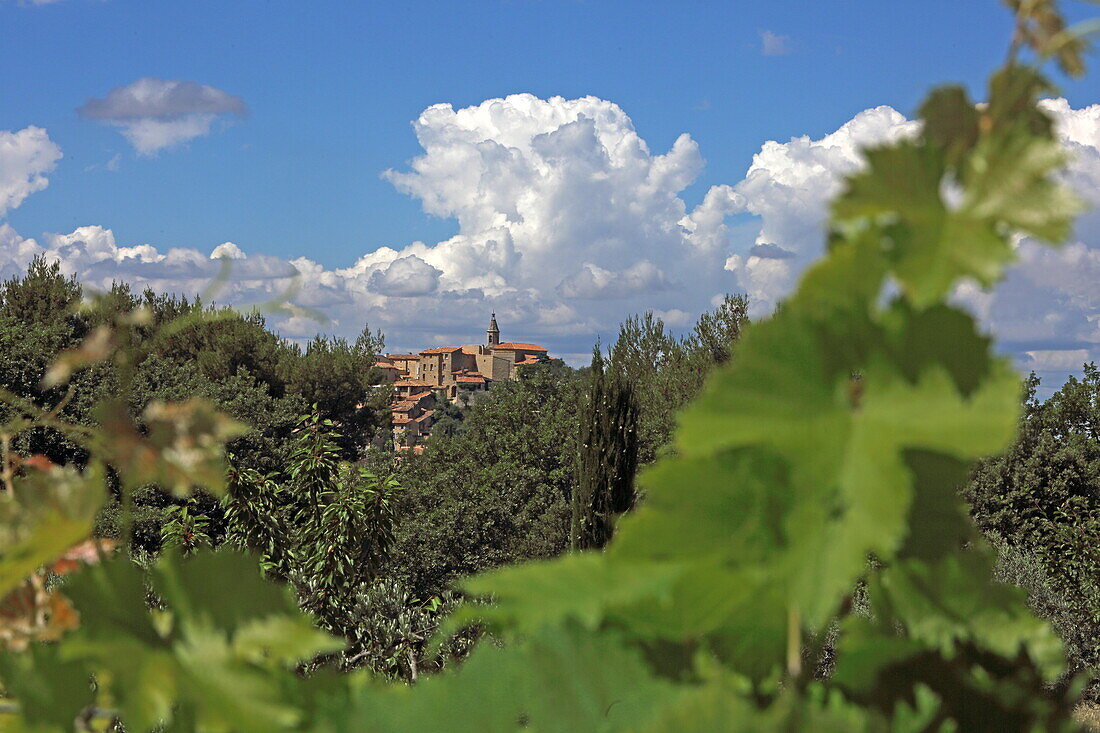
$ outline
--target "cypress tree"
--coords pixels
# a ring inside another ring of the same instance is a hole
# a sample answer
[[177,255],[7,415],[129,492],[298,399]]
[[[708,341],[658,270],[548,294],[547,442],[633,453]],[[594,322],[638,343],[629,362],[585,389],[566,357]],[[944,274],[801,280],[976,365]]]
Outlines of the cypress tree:
[[616,369],[606,373],[599,344],[594,348],[589,387],[580,412],[579,452],[577,466],[577,480],[572,499],[571,545],[574,550],[601,548],[612,538],[615,517],[631,508],[635,499],[634,480],[638,462],[638,446],[637,431],[638,409],[632,385]]

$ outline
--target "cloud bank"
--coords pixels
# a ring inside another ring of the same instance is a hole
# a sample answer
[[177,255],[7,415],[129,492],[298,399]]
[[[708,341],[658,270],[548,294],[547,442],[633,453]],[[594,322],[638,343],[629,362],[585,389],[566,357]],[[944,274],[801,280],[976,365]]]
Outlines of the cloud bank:
[[248,110],[244,100],[214,87],[193,82],[143,77],[127,85],[114,88],[103,98],[92,98],[76,110],[82,118],[109,123],[120,128],[122,134],[141,155],[150,155],[209,133],[215,120],[224,115],[245,116]]
[[[507,338],[540,342],[555,352],[583,359],[596,335],[612,336],[623,316],[650,308],[685,326],[725,292],[747,292],[755,315],[769,314],[809,262],[822,254],[826,204],[840,189],[842,177],[863,165],[859,148],[915,134],[918,125],[888,106],[865,110],[828,136],[765,142],[740,181],[711,187],[695,207],[680,195],[702,172],[703,159],[697,144],[685,133],[666,152],[652,152],[622,108],[598,97],[541,99],[523,93],[456,110],[448,104],[428,107],[412,125],[423,152],[405,167],[383,173],[397,189],[420,200],[426,213],[458,220],[458,233],[445,241],[392,247],[363,242],[365,254],[345,268],[328,269],[305,257],[289,261],[250,252],[248,246],[226,242],[205,250],[121,244],[103,225],[28,240],[0,224],[0,276],[17,272],[38,252],[61,261],[63,268],[95,287],[108,287],[114,278],[175,293],[201,290],[229,257],[232,274],[218,300],[239,305],[267,300],[295,284],[297,302],[329,314],[328,330],[354,336],[366,321],[388,333],[390,347],[401,349],[476,341],[490,311],[495,311]],[[994,294],[966,285],[958,294],[1029,368],[1054,369],[1100,354],[1100,218],[1094,213],[1081,218],[1072,242],[1058,251],[1024,240],[1018,243],[1019,262]],[[1063,99],[1044,104],[1055,118],[1060,140],[1073,159],[1066,177],[1084,198],[1100,204],[1100,105],[1074,111]],[[279,318],[272,323],[290,338],[310,336],[323,326],[301,318]],[[115,100],[110,114],[119,120],[130,102]],[[42,163],[12,180],[31,182]],[[163,101],[165,111],[196,104]]]

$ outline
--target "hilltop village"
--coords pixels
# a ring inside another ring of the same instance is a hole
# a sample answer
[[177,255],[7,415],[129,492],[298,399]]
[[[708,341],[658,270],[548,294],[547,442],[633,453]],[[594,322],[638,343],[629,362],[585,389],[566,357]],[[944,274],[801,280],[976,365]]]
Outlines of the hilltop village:
[[494,313],[487,328],[485,345],[480,344],[428,348],[415,354],[388,354],[378,360],[375,366],[394,387],[394,399],[391,406],[394,443],[398,450],[421,449],[422,440],[429,435],[437,408],[445,401],[469,404],[488,391],[494,382],[517,379],[520,372],[526,366],[549,361],[548,350],[536,344],[500,341],[500,332]]

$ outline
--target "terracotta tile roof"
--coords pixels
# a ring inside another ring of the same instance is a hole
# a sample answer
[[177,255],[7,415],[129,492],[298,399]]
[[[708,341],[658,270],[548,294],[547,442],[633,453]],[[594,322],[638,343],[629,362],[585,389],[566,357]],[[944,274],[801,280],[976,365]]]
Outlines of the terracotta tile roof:
[[479,375],[475,376],[460,376],[455,379],[459,383],[466,383],[479,384],[487,382],[487,379],[482,376]]
[[424,410],[423,414],[413,419],[413,421],[419,423],[423,423],[429,421],[435,410]]
[[538,345],[525,343],[511,342],[504,342],[493,347],[494,350],[507,350],[540,351],[545,352],[548,350]]
[[407,423],[413,420],[413,419],[406,415],[397,414],[392,416],[392,422],[395,424],[402,424]]
[[428,387],[435,386],[434,383],[422,380],[408,379],[395,381],[394,385],[398,387]]
[[522,361],[516,363],[516,365],[527,365],[540,363],[542,360],[536,357],[532,356],[528,356]]
[[435,348],[427,349],[420,352],[421,355],[428,354],[443,354],[461,351],[461,347],[439,347]]
[[419,354],[389,354],[385,357],[392,361],[414,361],[419,360]]
[[392,362],[386,361],[377,361],[374,366],[379,368],[386,369],[392,369],[397,370],[397,368]]
[[428,391],[418,393],[414,394],[410,394],[407,399],[411,401],[418,402],[426,397],[432,396],[433,392],[429,391]]

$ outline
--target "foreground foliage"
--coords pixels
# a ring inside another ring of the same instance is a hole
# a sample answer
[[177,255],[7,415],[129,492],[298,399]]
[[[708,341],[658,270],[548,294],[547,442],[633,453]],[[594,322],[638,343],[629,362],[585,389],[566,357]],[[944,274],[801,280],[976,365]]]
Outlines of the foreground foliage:
[[[0,657],[0,673],[26,727],[70,728],[74,720],[117,715],[130,730],[147,730],[163,721],[176,730],[511,730],[666,730],[1053,729],[1066,726],[1074,689],[1062,674],[1061,644],[1047,625],[1029,614],[1020,590],[991,582],[991,550],[976,537],[956,490],[972,461],[1005,449],[1018,421],[1017,378],[967,314],[946,304],[953,287],[964,277],[992,286],[1010,259],[1015,232],[1057,242],[1068,234],[1078,203],[1053,180],[1062,162],[1048,119],[1035,103],[1050,87],[1037,70],[1016,60],[1018,45],[1057,55],[1066,70],[1079,71],[1079,46],[1067,42],[1052,2],[1014,2],[1020,26],[1009,63],[992,77],[986,104],[978,108],[957,86],[935,90],[922,107],[920,136],[866,152],[867,164],[833,205],[827,252],[776,316],[748,328],[732,362],[712,375],[702,395],[681,414],[673,450],[639,476],[646,501],[619,522],[605,550],[499,569],[463,583],[466,591],[494,601],[463,606],[450,618],[451,629],[477,619],[504,643],[481,643],[460,669],[425,679],[415,686],[386,685],[365,674],[296,676],[295,663],[333,650],[333,638],[317,631],[280,586],[261,580],[256,559],[230,552],[163,553],[145,575],[126,558],[101,547],[63,584],[41,582],[35,571],[87,536],[109,472],[117,475],[123,498],[151,481],[180,496],[199,486],[215,495],[225,492],[222,445],[240,431],[204,402],[153,403],[137,417],[109,400],[99,404],[95,428],[64,428],[89,451],[84,470],[3,455],[6,513],[0,550],[0,593],[29,588],[34,620]],[[8,436],[55,421],[55,415],[26,405],[6,426]],[[128,351],[122,345],[85,356],[124,365]],[[829,675],[821,675],[825,655],[836,655]]]

